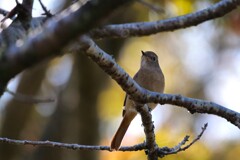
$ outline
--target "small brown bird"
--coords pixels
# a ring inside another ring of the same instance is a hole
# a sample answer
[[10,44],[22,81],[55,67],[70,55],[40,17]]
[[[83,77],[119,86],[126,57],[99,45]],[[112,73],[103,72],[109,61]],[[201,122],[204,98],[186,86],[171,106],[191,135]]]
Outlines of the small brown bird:
[[[139,71],[136,73],[133,79],[142,87],[151,91],[160,92],[161,94],[164,90],[165,83],[164,76],[158,62],[158,57],[154,52],[150,51],[143,52],[142,50],[141,65]],[[123,138],[131,122],[135,117],[137,114],[134,101],[130,99],[128,95],[126,95],[124,103],[124,107],[122,115],[123,115],[123,119],[119,127],[112,140],[111,145],[111,150],[118,150],[121,144]],[[152,103],[148,103],[150,104],[146,104],[153,110],[156,106],[157,104]]]

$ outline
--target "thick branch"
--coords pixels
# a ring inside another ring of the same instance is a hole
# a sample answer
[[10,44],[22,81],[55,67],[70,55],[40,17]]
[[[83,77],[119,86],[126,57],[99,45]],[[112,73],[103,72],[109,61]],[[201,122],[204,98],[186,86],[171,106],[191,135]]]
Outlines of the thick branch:
[[29,15],[30,16],[32,16],[32,12],[34,0],[23,0],[22,3],[23,6],[26,7],[27,11],[28,9]]
[[76,3],[69,14],[52,20],[49,24],[42,29],[42,32],[28,39],[22,44],[17,46],[13,45],[8,48],[5,53],[1,53],[0,68],[0,78],[1,76],[0,85],[0,93],[2,93],[7,83],[11,78],[24,69],[35,64],[40,61],[58,53],[65,46],[71,41],[72,41],[78,36],[88,31],[100,23],[102,19],[109,15],[113,11],[118,7],[130,1],[128,0],[93,0],[88,2],[80,8]]
[[237,8],[237,7],[240,3],[240,0],[223,0],[203,10],[192,13],[185,15],[157,21],[153,22],[144,22],[134,23],[120,24],[103,26],[103,27],[95,29],[91,31],[91,37],[96,39],[107,38],[124,38],[132,36],[144,36],[166,31],[171,31],[197,25],[209,20],[216,18],[221,17],[228,13]]
[[240,113],[239,113],[215,103],[208,101],[190,98],[179,95],[163,94],[149,91],[139,86],[120,66],[115,62],[113,58],[102,50],[91,40],[87,36],[81,37],[80,42],[82,45],[80,49],[84,51],[89,57],[93,60],[107,73],[120,85],[125,92],[131,96],[134,100],[144,104],[151,102],[163,104],[171,104],[179,106],[185,108],[191,112],[189,113],[204,113],[216,115],[226,119],[234,125],[240,128]]
[[158,156],[157,151],[158,147],[156,143],[155,138],[154,128],[155,128],[152,120],[152,116],[150,112],[150,108],[146,105],[141,104],[137,104],[136,107],[137,111],[140,113],[142,121],[142,124],[144,128],[144,130],[146,137],[146,143],[148,158],[148,160],[157,160],[158,158]]
[[216,115],[220,117],[224,118],[231,123],[236,126],[240,129],[240,113],[234,111],[218,104],[210,101],[207,101],[198,99],[190,98],[179,95],[164,94],[148,91],[147,92],[147,98],[143,101],[149,102],[153,102],[163,104],[171,104],[176,105],[180,107],[182,107],[186,109],[191,113],[204,113]]

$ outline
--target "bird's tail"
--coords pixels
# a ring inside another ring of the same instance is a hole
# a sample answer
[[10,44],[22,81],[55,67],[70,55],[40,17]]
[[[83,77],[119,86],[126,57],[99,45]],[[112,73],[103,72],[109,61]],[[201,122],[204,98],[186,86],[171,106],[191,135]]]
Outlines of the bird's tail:
[[121,123],[119,127],[112,140],[111,145],[111,150],[118,150],[121,144],[123,138],[131,122],[134,118],[136,115],[136,113],[132,112],[127,113],[125,114]]

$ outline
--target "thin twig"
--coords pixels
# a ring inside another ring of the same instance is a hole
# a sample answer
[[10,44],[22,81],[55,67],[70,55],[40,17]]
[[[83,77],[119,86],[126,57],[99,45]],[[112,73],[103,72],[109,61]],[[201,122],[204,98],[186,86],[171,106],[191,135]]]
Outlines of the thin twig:
[[205,131],[206,131],[208,124],[207,122],[206,124],[204,124],[203,128],[202,126],[202,131],[201,132],[191,143],[184,147],[180,149],[179,148],[179,152],[181,149],[183,151],[187,149],[200,139]]
[[183,145],[185,145],[187,141],[189,141],[190,136],[188,135],[187,134],[184,138],[179,144],[172,148],[172,150],[176,151],[180,149]]
[[158,149],[158,153],[159,157],[162,157],[166,155],[175,154],[179,152],[184,151],[186,150],[199,140],[202,136],[206,130],[208,125],[206,122],[202,128],[202,130],[198,136],[194,139],[193,140],[193,141],[184,147],[181,147],[189,140],[189,136],[185,136],[183,140],[176,146],[172,148],[166,148],[168,147],[160,148]]
[[[76,150],[84,150],[95,151],[100,150],[111,151],[109,146],[84,145],[69,143],[64,143],[51,141],[45,140],[47,141],[41,141],[23,140],[19,140],[1,137],[0,138],[0,142],[5,143],[17,145],[29,145],[39,147],[51,147],[67,149]],[[207,124],[205,124],[201,132],[196,139],[195,139],[188,145],[182,148],[181,148],[188,140],[189,136],[187,136],[176,146],[172,148],[165,147],[159,148],[157,148],[157,151],[159,155],[163,156],[171,154],[175,154],[178,152],[183,151],[187,149],[192,146],[195,142],[199,140],[205,131],[207,127]],[[146,142],[131,146],[123,146],[117,151],[123,151],[121,152],[130,151],[141,151],[147,149],[147,147]]]
[[17,5],[20,4],[22,4],[17,0],[15,0],[15,1]]
[[63,143],[51,141],[40,141],[24,140],[20,140],[5,138],[0,137],[0,142],[18,145],[27,145],[38,146],[51,147],[62,148],[74,150],[105,150],[110,151],[110,147],[108,146],[101,146],[83,145],[75,144]]
[[20,93],[16,93],[12,91],[11,91],[8,89],[6,89],[6,92],[13,96],[15,100],[17,100],[21,102],[28,103],[50,103],[55,101],[55,100],[51,98],[41,99],[34,97],[33,97],[29,95],[25,95]]
[[[103,146],[89,145],[85,145],[66,143],[57,142],[46,140],[47,141],[42,141],[24,140],[20,140],[12,139],[8,138],[0,137],[0,142],[5,143],[17,145],[28,145],[42,147],[50,147],[67,149],[76,150],[85,150],[94,151],[99,150],[112,151],[110,148],[110,146]],[[141,143],[133,146],[123,146],[117,151],[124,151],[122,152],[129,151],[140,151],[144,149],[146,149],[146,147],[145,143]]]
[[137,0],[137,2],[138,2],[144,6],[145,6],[154,11],[158,13],[164,13],[165,12],[164,9],[157,5],[155,5],[145,0]]
[[50,11],[51,10],[47,10],[47,9],[44,4],[43,4],[41,0],[39,0],[39,2],[42,8],[45,13],[41,14],[44,15],[45,15],[50,18],[51,17],[53,16]]
[[3,14],[1,15],[5,16],[10,12],[6,10],[0,8],[0,14]]
[[10,18],[8,19],[14,19],[14,18],[17,14],[19,10],[19,9],[21,6],[21,4],[17,4],[10,12],[7,12],[7,13],[3,19],[1,21],[3,24],[6,20],[6,19]]

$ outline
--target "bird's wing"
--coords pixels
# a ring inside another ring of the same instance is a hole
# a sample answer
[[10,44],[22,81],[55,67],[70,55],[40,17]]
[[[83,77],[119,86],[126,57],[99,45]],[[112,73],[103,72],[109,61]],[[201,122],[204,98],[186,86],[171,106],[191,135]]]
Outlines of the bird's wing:
[[[126,115],[125,114],[125,109],[126,103],[128,96],[126,93],[123,106],[122,116]],[[136,80],[139,79],[137,77],[139,76],[139,72],[138,72],[134,75],[133,79],[138,83]]]

